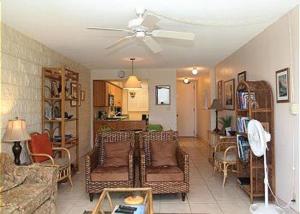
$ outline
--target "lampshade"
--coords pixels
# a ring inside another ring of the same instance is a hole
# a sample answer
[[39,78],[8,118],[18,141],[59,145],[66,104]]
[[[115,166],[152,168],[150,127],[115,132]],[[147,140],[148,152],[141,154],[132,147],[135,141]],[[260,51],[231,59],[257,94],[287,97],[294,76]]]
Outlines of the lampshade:
[[218,99],[214,99],[210,107],[208,108],[211,109],[218,110],[222,110],[223,109],[221,104],[219,100]]
[[133,88],[139,88],[143,87],[141,85],[141,83],[136,76],[132,75],[131,76],[130,75],[124,85],[124,88],[132,89]]
[[6,132],[4,136],[4,141],[7,142],[24,141],[30,139],[30,137],[26,129],[26,124],[25,120],[16,119],[14,120],[9,120]]

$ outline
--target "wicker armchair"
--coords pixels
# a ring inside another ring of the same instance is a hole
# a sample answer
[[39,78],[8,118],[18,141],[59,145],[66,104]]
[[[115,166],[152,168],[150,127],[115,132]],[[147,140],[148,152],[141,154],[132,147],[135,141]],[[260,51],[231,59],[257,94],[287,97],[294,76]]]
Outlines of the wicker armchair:
[[[182,199],[184,202],[187,193],[189,192],[189,158],[188,154],[183,151],[180,147],[178,143],[178,133],[171,131],[163,131],[161,132],[144,132],[140,134],[140,146],[141,150],[140,163],[140,179],[142,187],[151,187],[154,194],[177,193],[182,193]],[[171,143],[176,143],[175,150],[176,162],[177,162],[176,166],[168,166],[158,167],[153,165],[152,159],[153,155],[151,147],[156,143]]]
[[[110,132],[106,132],[98,133],[96,137],[96,142],[93,150],[86,155],[85,162],[86,188],[86,190],[90,197],[90,201],[92,202],[94,193],[100,193],[105,188],[129,187],[133,187],[134,181],[134,167],[133,162],[134,146],[135,138],[133,132],[124,132],[112,131]],[[112,156],[106,150],[110,143],[110,146],[117,145],[118,143],[122,146],[127,147],[126,143],[129,143],[130,148],[125,158],[127,163],[121,166],[113,165],[106,166],[109,161],[108,156]]]

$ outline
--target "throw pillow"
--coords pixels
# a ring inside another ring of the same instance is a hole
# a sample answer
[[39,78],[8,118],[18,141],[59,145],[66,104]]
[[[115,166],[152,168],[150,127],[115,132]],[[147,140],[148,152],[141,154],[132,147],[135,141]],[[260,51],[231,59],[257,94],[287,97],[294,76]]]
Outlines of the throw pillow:
[[104,146],[105,154],[104,165],[102,166],[107,167],[113,167],[128,166],[128,156],[130,149],[130,143],[128,142],[117,142],[115,143],[105,143]]
[[151,164],[153,167],[172,166],[177,166],[176,152],[176,148],[177,146],[175,142],[151,142],[150,146],[151,148]]

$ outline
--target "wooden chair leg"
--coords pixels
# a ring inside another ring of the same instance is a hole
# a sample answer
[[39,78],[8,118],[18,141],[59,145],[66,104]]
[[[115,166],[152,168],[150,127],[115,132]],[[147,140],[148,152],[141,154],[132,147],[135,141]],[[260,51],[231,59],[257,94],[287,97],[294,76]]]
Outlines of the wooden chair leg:
[[225,184],[227,176],[227,172],[228,164],[226,163],[224,163],[224,167],[223,171],[224,175],[223,182],[223,186],[224,188]]

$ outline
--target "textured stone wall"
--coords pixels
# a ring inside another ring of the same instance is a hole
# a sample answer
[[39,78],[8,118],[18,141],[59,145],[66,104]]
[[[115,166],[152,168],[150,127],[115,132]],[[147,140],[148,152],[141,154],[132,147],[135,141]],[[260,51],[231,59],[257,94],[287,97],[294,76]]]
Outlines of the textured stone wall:
[[1,147],[2,151],[11,153],[11,145],[3,142],[3,138],[8,120],[18,117],[26,120],[29,132],[41,131],[41,86],[42,66],[48,66],[54,67],[64,65],[71,69],[80,73],[80,81],[82,88],[86,93],[86,98],[80,108],[80,155],[86,154],[90,147],[90,85],[90,71],[86,68],[75,62],[59,54],[40,43],[3,24],[1,25],[1,39],[2,45],[1,52],[2,56],[1,63]]

